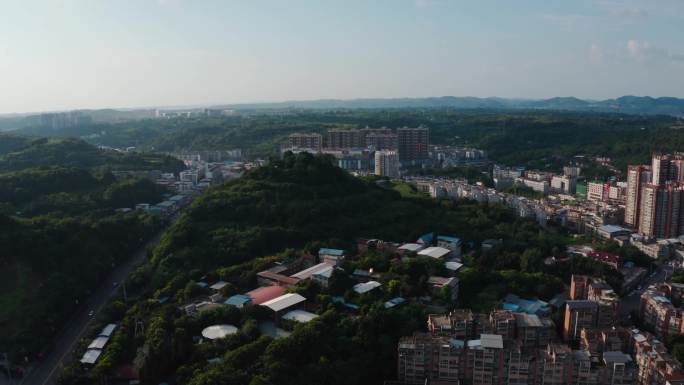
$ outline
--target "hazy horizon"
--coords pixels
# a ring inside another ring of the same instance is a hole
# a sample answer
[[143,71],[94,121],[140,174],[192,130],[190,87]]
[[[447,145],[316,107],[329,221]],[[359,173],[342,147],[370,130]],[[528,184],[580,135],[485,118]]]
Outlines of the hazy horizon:
[[[556,98],[571,98],[576,96],[568,95],[554,96],[547,98],[504,97],[494,96],[490,96],[476,97],[468,95],[439,95],[437,96],[425,96],[417,97],[411,96],[381,97],[329,98],[307,99],[293,99],[250,101],[230,103],[195,103],[171,105],[151,105],[129,106],[103,106],[87,108],[71,108],[65,109],[43,110],[0,112],[0,116],[22,115],[26,115],[46,113],[54,113],[83,110],[83,111],[114,110],[124,111],[127,110],[144,110],[157,109],[161,110],[188,109],[196,109],[216,107],[268,104],[297,103],[302,103],[331,100],[329,101],[336,101],[349,102],[359,100],[389,100],[443,98],[443,97],[466,98],[491,99],[500,99],[524,101],[539,101]],[[646,97],[650,97],[655,99],[673,97],[668,95],[620,95],[603,99],[577,98],[586,101],[599,101],[616,99],[625,96]],[[673,98],[684,99],[684,97],[675,97]]]
[[262,103],[325,99],[408,98],[451,96],[496,97],[520,99],[542,99],[564,95],[601,101],[625,95],[684,97],[684,3],[676,0],[564,1],[527,0],[514,2],[481,1],[475,4],[448,0],[342,1],[239,2],[172,0],[128,0],[113,2],[74,0],[59,2],[44,0],[0,5],[0,33],[4,38],[0,46],[0,110],[1,114],[103,108],[128,109],[159,107]]

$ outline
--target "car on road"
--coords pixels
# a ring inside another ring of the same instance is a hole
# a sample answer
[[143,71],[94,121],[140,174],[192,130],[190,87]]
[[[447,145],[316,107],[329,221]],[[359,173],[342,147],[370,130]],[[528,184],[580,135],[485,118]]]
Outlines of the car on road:
[[95,313],[94,314],[94,310],[90,310],[88,314],[89,317],[93,317]]

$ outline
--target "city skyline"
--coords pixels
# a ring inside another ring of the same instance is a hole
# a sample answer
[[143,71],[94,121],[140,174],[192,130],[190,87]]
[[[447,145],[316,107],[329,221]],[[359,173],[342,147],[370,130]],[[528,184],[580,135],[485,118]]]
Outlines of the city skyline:
[[0,78],[4,91],[0,100],[0,113],[32,112],[79,109],[206,105],[297,100],[424,97],[443,95],[540,99],[557,96],[573,96],[585,99],[605,99],[624,95],[683,96],[684,43],[679,38],[684,19],[684,5],[676,1],[612,1],[544,2],[531,0],[512,4],[493,2],[470,4],[459,1],[423,0],[392,2],[268,2],[258,4],[208,1],[158,0],[113,3],[76,1],[58,3],[43,1],[2,5],[0,31],[6,38],[0,46]]

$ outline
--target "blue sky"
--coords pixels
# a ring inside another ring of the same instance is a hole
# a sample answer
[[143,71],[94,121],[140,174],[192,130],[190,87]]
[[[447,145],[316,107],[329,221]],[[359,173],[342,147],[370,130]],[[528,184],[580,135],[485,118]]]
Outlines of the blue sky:
[[185,105],[326,98],[460,96],[539,98],[557,96],[608,98],[627,94],[684,97],[684,0],[487,0],[469,1],[447,0],[284,0],[280,1],[178,0],[0,0],[0,113],[85,108]]

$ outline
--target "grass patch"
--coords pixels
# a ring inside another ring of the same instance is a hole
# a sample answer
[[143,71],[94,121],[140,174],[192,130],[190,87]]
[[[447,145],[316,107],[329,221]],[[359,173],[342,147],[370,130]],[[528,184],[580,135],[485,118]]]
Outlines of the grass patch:
[[391,181],[391,188],[396,191],[400,193],[402,197],[407,198],[425,198],[430,196],[425,193],[418,191],[414,185],[409,184],[405,182],[397,181]]

